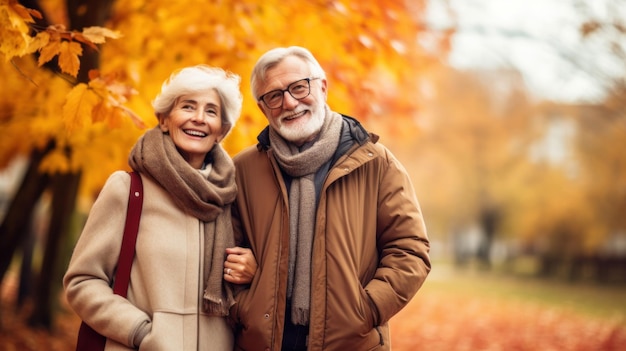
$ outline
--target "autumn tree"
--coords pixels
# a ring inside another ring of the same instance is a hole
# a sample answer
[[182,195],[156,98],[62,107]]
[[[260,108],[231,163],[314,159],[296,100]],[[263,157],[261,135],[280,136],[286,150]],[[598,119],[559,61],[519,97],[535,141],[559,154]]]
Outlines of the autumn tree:
[[[604,227],[602,231],[607,239],[626,232],[626,194],[626,160],[623,150],[626,146],[626,80],[623,74],[612,74],[605,70],[591,72],[604,79],[607,93],[604,99],[593,108],[586,107],[586,113],[578,119],[580,134],[576,148],[585,171],[581,176],[588,191],[589,200],[594,204],[593,209],[598,222]],[[591,15],[590,4],[580,2],[579,10],[586,20],[580,27],[580,33],[585,41],[596,42],[618,67],[626,67],[626,24],[624,3],[618,1],[610,1],[605,4],[605,17]]]
[[[604,105],[537,103],[529,100],[519,75],[513,71],[461,72],[444,69],[430,72],[439,76],[422,105],[420,123],[422,133],[411,149],[417,191],[429,222],[429,229],[451,244],[456,262],[464,265],[472,258],[489,265],[494,239],[504,243],[510,259],[523,252],[532,255],[539,261],[537,274],[575,278],[581,275],[580,259],[607,255],[607,245],[624,229],[624,172],[625,168],[623,106],[615,96]],[[598,268],[597,273],[608,270]]]
[[[177,2],[143,1],[34,1],[21,8],[15,0],[2,0],[3,32],[1,45],[4,62],[0,68],[10,82],[1,102],[8,113],[1,118],[5,133],[0,150],[0,166],[6,166],[17,156],[29,158],[29,168],[2,224],[0,239],[1,271],[3,277],[26,230],[26,225],[35,203],[46,189],[50,189],[53,210],[45,257],[46,265],[40,269],[41,283],[59,280],[61,272],[55,259],[61,242],[74,242],[67,236],[72,211],[78,198],[80,212],[86,212],[102,184],[113,170],[125,168],[128,151],[143,130],[156,124],[149,104],[162,82],[174,70],[185,66],[202,63],[223,67],[241,75],[245,103],[241,119],[224,145],[232,154],[254,142],[255,136],[266,123],[249,92],[248,78],[257,56],[273,46],[301,45],[310,48],[327,71],[331,91],[329,102],[335,110],[355,116],[367,124],[378,118],[393,120],[396,126],[406,124],[407,129],[416,128],[416,112],[420,107],[413,98],[417,93],[411,79],[439,62],[435,59],[447,50],[445,35],[432,40],[443,44],[434,46],[439,52],[426,50],[418,44],[418,39],[429,34],[422,18],[425,1],[386,1],[383,6],[377,1],[310,1],[282,2],[271,0],[260,3],[254,1],[208,2],[196,0]],[[42,70],[47,59],[58,59],[59,71]],[[49,326],[49,318],[36,318]],[[39,288],[54,298],[52,290]],[[49,305],[43,305],[35,310],[49,310]]]
[[[543,162],[537,165],[544,169],[545,176],[532,180],[534,185],[545,190],[526,198],[524,207],[540,205],[543,211],[527,216],[519,224],[520,233],[526,242],[532,242],[542,258],[541,273],[546,274],[561,274],[573,279],[580,278],[584,270],[594,278],[603,279],[610,275],[623,277],[626,272],[626,252],[615,243],[625,239],[626,221],[623,214],[626,209],[626,159],[622,151],[626,145],[626,117],[624,113],[626,92],[623,76],[610,71],[612,64],[624,66],[626,59],[626,48],[623,43],[626,33],[622,6],[616,1],[603,2],[603,15],[599,16],[587,3],[580,2],[577,7],[584,21],[579,27],[582,43],[596,45],[598,57],[603,59],[586,60],[575,57],[571,58],[583,72],[601,81],[606,89],[604,100],[591,103],[566,104],[546,103],[540,107],[536,124],[544,126],[548,137],[551,130],[569,134],[566,146],[567,158],[558,162]],[[530,214],[531,210],[520,212]]]
[[581,175],[588,195],[588,201],[594,204],[593,211],[598,223],[601,227],[604,234],[601,238],[609,239],[614,235],[626,233],[626,172],[626,108],[626,86],[616,85],[601,107],[592,110],[586,118],[579,119],[581,134],[576,145],[578,154],[584,167],[584,171]]
[[[485,266],[489,266],[492,242],[506,233],[507,219],[510,214],[511,200],[517,192],[527,191],[518,187],[519,176],[527,166],[527,150],[535,137],[529,127],[532,107],[518,72],[505,70],[493,72],[462,72],[448,69],[430,71],[437,77],[429,80],[436,83],[428,88],[429,93],[425,94],[420,122],[422,133],[412,148],[418,195],[429,219],[429,230],[439,234],[439,238],[451,243],[457,264],[465,264],[469,258],[476,258]],[[470,243],[471,229],[475,227],[478,233],[474,238],[475,244]]]
[[[3,277],[20,242],[26,235],[33,207],[45,189],[49,189],[51,196],[51,215],[41,267],[36,282],[35,308],[30,323],[47,327],[51,326],[51,311],[54,304],[58,282],[59,246],[68,231],[77,195],[81,172],[79,165],[68,162],[75,157],[71,143],[73,129],[69,128],[80,111],[82,99],[86,94],[80,90],[90,81],[89,71],[98,68],[99,60],[96,44],[104,42],[104,38],[113,34],[94,27],[103,24],[107,19],[111,3],[102,1],[70,1],[69,6],[74,10],[68,12],[68,26],[79,28],[83,31],[66,30],[65,24],[49,25],[36,3],[29,3],[27,8],[12,0],[2,3],[2,19],[5,23],[3,35],[14,41],[3,41],[2,52],[6,59],[37,53],[39,67],[56,58],[60,69],[56,73],[69,84],[60,83],[45,73],[37,75],[46,86],[36,89],[36,94],[53,95],[51,88],[57,87],[61,97],[64,91],[68,97],[62,107],[62,118],[50,118],[59,114],[55,110],[48,114],[31,100],[21,109],[13,109],[5,126],[8,132],[15,131],[19,139],[13,140],[3,139],[3,164],[15,154],[15,149],[30,148],[31,158],[25,177],[14,201],[9,209],[0,229],[2,233],[0,271]],[[29,122],[35,124],[44,118],[43,125],[49,128],[29,139],[22,138],[24,133],[32,131]],[[110,103],[104,99],[113,96],[106,91],[98,100]],[[20,74],[26,76],[17,63],[13,62]],[[28,83],[39,86],[31,77]],[[82,56],[82,71],[80,65],[79,56]],[[82,51],[85,44],[90,50]],[[112,110],[104,106],[103,110]],[[94,78],[92,84],[98,83]]]

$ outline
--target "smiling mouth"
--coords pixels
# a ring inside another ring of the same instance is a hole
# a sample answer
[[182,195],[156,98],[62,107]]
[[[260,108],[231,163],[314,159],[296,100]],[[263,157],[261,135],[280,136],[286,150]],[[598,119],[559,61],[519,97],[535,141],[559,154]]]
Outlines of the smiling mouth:
[[296,119],[303,116],[303,115],[308,111],[304,110],[302,111],[301,111],[292,115],[288,116],[284,118],[283,119],[288,121]]
[[194,130],[183,130],[185,134],[192,136],[199,137],[205,137],[208,135],[205,133],[200,131]]

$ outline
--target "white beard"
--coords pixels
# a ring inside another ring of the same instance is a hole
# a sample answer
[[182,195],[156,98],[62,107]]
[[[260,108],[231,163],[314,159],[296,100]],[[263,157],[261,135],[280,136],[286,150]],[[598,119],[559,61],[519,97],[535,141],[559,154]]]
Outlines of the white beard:
[[325,110],[322,106],[310,110],[311,116],[306,124],[294,126],[286,126],[282,123],[278,131],[278,132],[285,140],[297,143],[311,139],[312,136],[317,135],[321,129],[323,125],[325,117]]

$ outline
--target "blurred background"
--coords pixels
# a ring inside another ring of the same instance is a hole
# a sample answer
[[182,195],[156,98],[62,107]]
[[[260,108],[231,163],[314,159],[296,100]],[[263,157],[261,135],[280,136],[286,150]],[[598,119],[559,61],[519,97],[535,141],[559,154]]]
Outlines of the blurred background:
[[266,123],[249,91],[249,75],[258,56],[276,46],[300,45],[312,50],[328,74],[330,107],[358,119],[396,154],[411,174],[429,231],[433,269],[426,283],[405,309],[391,320],[394,350],[626,350],[626,0],[374,0],[254,1],[36,0],[26,1],[0,0],[0,125],[3,131],[0,143],[0,350],[72,350],[79,320],[65,304],[61,291],[61,278],[92,203],[111,171],[128,168],[127,155],[138,136],[157,123],[149,103],[173,70],[201,63],[222,67],[242,76],[243,113],[224,145],[232,156],[253,142]]

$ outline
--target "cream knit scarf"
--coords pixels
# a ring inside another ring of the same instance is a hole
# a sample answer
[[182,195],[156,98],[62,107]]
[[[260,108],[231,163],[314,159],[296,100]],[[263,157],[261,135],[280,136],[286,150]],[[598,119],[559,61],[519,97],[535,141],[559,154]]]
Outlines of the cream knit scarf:
[[225,248],[234,246],[234,239],[231,222],[230,207],[236,196],[235,171],[232,160],[219,144],[215,145],[208,155],[206,162],[210,163],[211,169],[207,176],[191,166],[181,156],[169,135],[162,132],[159,128],[155,127],[144,134],[133,147],[129,157],[129,163],[132,169],[152,178],[169,193],[175,203],[180,209],[204,222],[205,247],[204,272],[205,289],[204,294],[204,307],[208,314],[225,317],[234,303],[231,286],[223,281],[223,265],[225,258]]
[[342,116],[325,107],[325,120],[320,133],[317,139],[304,145],[299,148],[283,139],[270,127],[270,142],[275,151],[277,161],[281,167],[289,176],[293,177],[289,192],[290,230],[289,270],[287,297],[291,298],[292,307],[291,312],[291,317],[294,324],[303,325],[308,325],[309,320],[310,302],[312,246],[315,226],[316,198],[314,179],[315,173],[331,158],[338,146],[342,124]]

